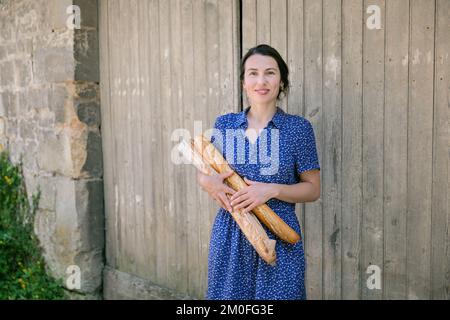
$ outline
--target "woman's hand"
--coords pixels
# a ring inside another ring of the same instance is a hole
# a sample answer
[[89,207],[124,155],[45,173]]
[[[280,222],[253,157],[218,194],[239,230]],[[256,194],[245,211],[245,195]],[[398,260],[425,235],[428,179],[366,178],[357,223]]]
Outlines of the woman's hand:
[[232,171],[214,176],[209,176],[198,171],[197,180],[202,189],[208,193],[221,207],[230,212],[233,210],[226,194],[235,194],[235,191],[224,183],[223,181],[235,172]]
[[244,178],[244,180],[249,186],[245,187],[234,194],[231,198],[231,204],[234,210],[242,209],[242,213],[249,212],[256,207],[267,202],[270,199],[274,197],[275,193],[274,185],[272,184],[253,181]]

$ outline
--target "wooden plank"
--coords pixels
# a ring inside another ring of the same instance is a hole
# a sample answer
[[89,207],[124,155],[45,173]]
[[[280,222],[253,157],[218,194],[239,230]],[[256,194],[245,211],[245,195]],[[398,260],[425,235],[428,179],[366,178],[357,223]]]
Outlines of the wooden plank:
[[101,112],[102,134],[102,147],[104,175],[103,174],[104,184],[105,212],[105,220],[106,238],[105,245],[106,263],[115,268],[117,267],[116,259],[117,247],[117,233],[115,229],[115,223],[117,218],[115,214],[114,205],[115,201],[114,196],[114,188],[115,178],[113,166],[115,162],[113,146],[113,141],[114,137],[112,129],[113,125],[112,121],[111,106],[111,101],[110,96],[112,91],[110,73],[110,60],[109,56],[110,52],[109,41],[109,30],[108,18],[109,14],[108,2],[104,0],[100,0],[99,5],[99,55],[106,58],[100,60],[100,76]]
[[237,81],[236,65],[238,57],[234,53],[233,49],[236,45],[235,41],[238,36],[237,26],[233,27],[234,19],[234,11],[237,4],[235,0],[229,1],[218,1],[218,28],[219,40],[218,44],[219,48],[219,62],[218,66],[219,76],[219,84],[220,88],[219,95],[220,96],[219,103],[217,110],[218,114],[224,114],[238,111],[239,107],[236,103],[236,97],[238,93],[235,89],[235,81]]
[[[257,0],[242,0],[242,40],[242,57],[239,57],[242,59],[244,55],[248,52],[248,50],[257,45],[258,42],[257,37]],[[247,108],[249,105],[248,101],[247,101],[245,92],[240,84],[242,92],[242,103],[243,109]]]
[[143,229],[142,232],[142,240],[143,248],[140,273],[147,279],[156,279],[156,256],[154,213],[152,206],[155,200],[154,195],[152,181],[154,181],[154,173],[152,169],[152,164],[155,153],[152,152],[152,134],[151,130],[152,122],[152,109],[155,107],[149,103],[150,99],[150,81],[149,76],[151,72],[149,63],[150,55],[149,42],[151,44],[149,28],[149,1],[141,2],[137,3],[138,35],[138,59],[140,66],[139,72],[140,76],[139,78],[140,108],[141,132],[140,136],[142,145],[141,164],[142,176],[141,180],[142,186],[142,200],[143,212],[141,224]]
[[122,36],[120,24],[121,23],[120,6],[119,0],[113,0],[111,3],[111,14],[109,17],[109,23],[112,28],[110,35],[112,35],[111,40],[112,53],[111,54],[111,73],[114,80],[114,91],[116,96],[112,103],[112,108],[113,122],[118,130],[114,130],[116,134],[115,147],[116,152],[115,159],[117,159],[117,183],[115,186],[115,206],[118,216],[117,232],[118,236],[118,264],[119,268],[125,270],[124,267],[126,264],[126,230],[125,217],[126,213],[125,204],[125,197],[126,191],[124,181],[124,154],[123,150],[119,151],[124,146],[124,131],[123,102],[123,98],[122,94],[125,90],[124,80],[125,76],[122,71],[122,53],[119,49],[122,41]]
[[[205,63],[208,88],[207,100],[210,107],[207,110],[206,114],[208,123],[214,123],[220,109],[218,106],[221,103],[220,98],[220,94],[219,71],[217,67],[220,61],[219,58],[220,53],[219,50],[219,40],[217,36],[219,34],[218,15],[218,0],[206,0],[206,25],[207,27],[205,31],[206,35],[205,42],[206,40],[206,59]],[[209,218],[213,218],[211,214]]]
[[[305,84],[305,118],[309,120],[314,128],[318,154],[320,159],[323,144],[322,105],[322,38],[317,36],[322,34],[322,3],[314,0],[306,0],[304,3],[304,10],[308,13],[305,17],[305,79],[309,79]],[[308,299],[323,299],[322,259],[323,255],[323,227],[322,198],[313,203],[309,203],[305,204],[305,235],[304,239],[305,245],[307,266],[306,283]]]
[[303,96],[304,77],[303,56],[304,47],[303,12],[303,1],[293,0],[288,0],[287,7],[287,62],[290,73],[290,92],[288,96],[287,111],[292,114],[301,115],[303,114],[303,103],[304,105]]
[[[287,0],[271,0],[270,7],[270,21],[274,22],[270,24],[271,44],[280,54],[285,61],[288,62],[287,39],[288,30],[287,19]],[[285,111],[287,110],[287,99],[283,98],[281,101],[277,101],[277,105]]]
[[288,26],[286,17],[288,13],[287,10],[287,0],[271,0],[270,5],[270,21],[274,23],[270,23],[270,42],[273,47],[278,51],[283,58],[287,61],[287,57],[288,53],[287,48],[287,34]]
[[342,118],[342,217],[342,299],[357,299],[361,297],[360,292],[361,275],[359,266],[360,262],[360,257],[359,253],[360,247],[362,200],[362,112],[362,29],[363,9],[362,2],[358,0],[344,0],[342,6],[342,36],[343,58],[342,71],[343,75]]
[[[218,0],[206,0],[205,22],[207,27],[205,31],[205,39],[206,61],[205,65],[206,71],[206,83],[208,88],[208,92],[206,96],[207,105],[206,106],[206,122],[208,127],[212,127],[216,118],[219,114],[220,107],[219,109],[220,100],[219,96],[220,92],[219,75],[217,68],[220,53],[217,35],[219,31],[218,18]],[[208,195],[208,210],[204,217],[204,223],[205,225],[203,230],[206,234],[203,235],[203,243],[207,245],[201,249],[205,251],[205,260],[202,265],[207,266],[207,262],[211,229],[219,207]],[[207,278],[207,273],[205,273],[205,278]]]
[[[171,287],[181,292],[187,292],[187,281],[188,277],[186,265],[187,265],[187,236],[185,228],[186,226],[186,170],[182,166],[174,164],[170,159],[170,155],[175,147],[175,143],[171,141],[169,143],[170,151],[168,160],[174,178],[166,182],[174,186],[174,192],[172,195],[174,203],[174,217],[171,221],[173,230],[172,237],[174,241],[174,247],[170,255],[171,270],[173,277]],[[175,129],[183,127],[183,122],[185,109],[182,103],[184,94],[183,87],[183,74],[182,72],[184,59],[182,43],[183,43],[182,32],[184,28],[181,23],[181,2],[178,0],[170,0],[171,45],[171,103],[170,108],[173,120],[170,135],[174,132]]]
[[432,218],[431,284],[431,299],[450,300],[450,266],[449,261],[446,256],[446,246],[450,238],[449,234],[448,207],[449,178],[448,171],[449,153],[449,135],[448,108],[450,105],[449,101],[450,68],[449,58],[450,48],[449,32],[450,24],[450,2],[443,0],[437,0],[436,5],[436,18],[434,69],[435,74],[434,101],[433,142],[433,174],[432,197]]
[[[168,149],[171,126],[171,110],[170,106],[171,100],[171,73],[170,58],[171,54],[170,41],[170,10],[168,1],[160,0],[159,5],[160,69],[160,99],[161,117],[162,127],[161,125],[162,134],[160,142],[162,146],[160,157],[165,160],[169,156]],[[158,250],[158,280],[170,288],[172,278],[170,274],[171,270],[169,265],[173,247],[173,241],[170,226],[170,220],[174,218],[173,211],[174,200],[173,195],[173,190],[174,186],[171,182],[173,178],[170,168],[170,164],[163,160],[163,164],[160,168],[163,173],[162,187],[163,191],[163,200],[161,210],[158,216],[158,239],[163,239],[163,245],[158,246],[160,250]]]
[[130,52],[129,55],[130,59],[128,63],[129,67],[130,83],[130,90],[129,94],[130,100],[130,104],[128,109],[131,117],[129,125],[131,142],[130,147],[131,152],[129,156],[132,164],[132,174],[130,174],[133,192],[130,196],[134,210],[133,239],[133,258],[135,262],[135,275],[144,277],[147,269],[145,254],[146,254],[144,226],[145,222],[144,216],[143,197],[144,192],[143,188],[142,141],[141,125],[142,111],[142,107],[140,91],[141,87],[140,82],[142,65],[140,65],[139,54],[138,29],[139,15],[137,0],[128,1],[129,15],[134,18],[129,20],[129,36],[128,34]]
[[177,57],[176,38],[177,38],[174,26],[177,18],[173,17],[172,12],[175,10],[176,3],[172,0],[163,5],[160,0],[160,10],[163,6],[164,13],[160,18],[164,17],[164,24],[168,24],[161,32],[161,37],[164,37],[162,49],[166,59],[167,67],[162,73],[162,77],[166,78],[165,86],[163,83],[163,92],[166,97],[166,104],[162,102],[165,126],[163,131],[164,139],[163,153],[167,164],[164,185],[164,197],[166,221],[165,230],[165,245],[167,261],[167,278],[165,285],[170,288],[176,288],[177,280],[177,267],[176,263],[177,257],[176,223],[177,215],[177,204],[179,200],[177,196],[177,185],[172,181],[176,181],[176,169],[174,165],[170,160],[172,148],[171,135],[178,121],[179,108],[178,103],[177,72],[176,61]]
[[142,194],[142,212],[138,226],[140,237],[141,252],[138,252],[139,256],[139,265],[140,269],[139,273],[144,279],[156,279],[156,256],[154,214],[152,207],[154,200],[155,202],[153,189],[154,173],[152,169],[152,164],[155,152],[152,152],[152,134],[151,130],[152,122],[152,110],[155,106],[150,103],[150,95],[149,76],[151,73],[149,60],[150,56],[149,43],[152,43],[150,39],[149,12],[149,2],[140,0],[137,4],[137,14],[138,28],[137,33],[138,39],[137,48],[139,67],[138,73],[139,97],[140,131],[139,136],[142,150],[141,151],[140,169],[141,175],[137,174],[142,186],[140,193]]
[[120,30],[120,0],[115,0],[112,4],[113,13],[109,21],[112,26],[113,24],[112,34],[117,35],[113,38],[116,40],[112,45],[112,47],[117,49],[113,52],[112,67],[112,72],[115,83],[117,99],[115,99],[113,114],[115,118],[116,127],[121,129],[116,131],[116,141],[115,143],[117,152],[116,157],[118,165],[117,166],[118,171],[117,190],[116,194],[118,199],[116,201],[118,216],[118,232],[120,247],[120,260],[119,268],[121,268],[125,265],[126,259],[125,253],[126,237],[126,228],[124,216],[126,214],[125,203],[125,195],[126,193],[124,179],[124,156],[123,152],[119,152],[119,148],[125,143],[124,130],[124,119],[122,113],[123,97],[122,95],[125,91],[125,76],[122,71],[122,64],[118,63],[122,60],[123,53],[119,49],[119,44],[122,43],[122,38]]
[[256,7],[256,35],[257,45],[262,44],[271,44],[271,0],[257,0]]
[[431,197],[432,175],[433,91],[434,24],[435,1],[421,1],[411,0],[411,33],[409,58],[409,102],[408,125],[408,211],[407,234],[407,289],[408,299],[430,299],[430,295],[431,223]]
[[149,39],[148,47],[149,53],[149,107],[151,114],[151,122],[150,133],[151,131],[150,170],[152,171],[153,179],[150,183],[153,202],[151,203],[152,221],[152,237],[146,241],[154,241],[149,245],[154,246],[154,255],[152,263],[155,275],[154,281],[161,282],[166,271],[164,264],[165,254],[165,249],[160,243],[161,239],[164,239],[164,208],[163,189],[164,173],[163,144],[163,114],[162,116],[163,108],[161,102],[161,69],[160,71],[161,56],[159,26],[160,25],[159,8],[159,0],[152,0],[148,3]]
[[[304,115],[304,82],[305,84],[304,73],[304,14],[303,1],[292,0],[288,0],[287,9],[287,20],[288,30],[287,28],[288,46],[287,62],[290,72],[290,91],[287,100],[287,109],[288,113],[299,115]],[[305,235],[305,227],[304,204],[297,204],[295,207],[296,214],[301,226],[302,235]]]
[[[194,44],[194,68],[195,72],[194,83],[194,94],[195,92],[194,102],[196,107],[194,110],[194,118],[202,121],[202,125],[206,127],[209,125],[205,119],[205,115],[208,107],[207,97],[208,93],[206,62],[206,32],[206,4],[202,1],[193,1],[193,16],[194,22],[193,26]],[[199,213],[199,218],[196,233],[198,237],[198,246],[197,250],[199,256],[197,272],[195,277],[199,282],[197,291],[202,294],[206,291],[207,283],[207,274],[206,270],[208,261],[208,250],[209,233],[208,235],[209,222],[207,216],[209,211],[213,210],[208,194],[198,189],[198,201],[197,208],[202,208]]]
[[257,45],[257,0],[242,0],[242,13],[241,11],[242,17],[242,56],[244,56],[247,51],[251,48]]
[[[242,57],[247,53],[249,49],[263,43],[270,45],[270,37],[271,29],[270,25],[271,15],[271,0],[243,0],[242,3]],[[242,91],[242,101],[243,109],[247,108],[249,104],[246,98],[245,91]]]
[[407,211],[407,125],[408,103],[408,64],[409,26],[409,14],[404,14],[409,11],[409,0],[386,1],[386,30],[385,89],[384,128],[385,126],[384,153],[384,263],[382,270],[382,281],[383,299],[406,299],[406,233]]
[[122,15],[124,23],[122,24],[123,32],[123,42],[125,45],[123,52],[123,58],[127,63],[122,62],[123,68],[123,73],[126,77],[125,84],[125,102],[121,107],[124,113],[125,123],[123,129],[125,132],[125,161],[124,166],[126,174],[124,179],[126,188],[126,193],[125,197],[126,203],[126,220],[127,235],[126,239],[127,257],[127,271],[135,275],[138,275],[135,252],[136,244],[136,227],[137,223],[135,201],[135,188],[134,183],[136,171],[134,160],[134,144],[135,138],[133,121],[135,112],[133,102],[133,94],[135,94],[133,64],[131,61],[133,58],[133,53],[135,49],[132,42],[132,35],[131,22],[135,17],[132,16],[131,9],[128,1],[122,1],[120,5],[120,14]]
[[233,88],[233,95],[234,99],[233,108],[238,113],[241,109],[242,103],[241,95],[242,97],[242,87],[240,81],[240,72],[241,50],[241,42],[240,31],[242,27],[243,22],[241,22],[240,1],[234,0],[232,3],[232,31],[233,29],[232,38],[232,49],[233,61],[232,65],[233,71],[233,76],[232,80]]
[[323,229],[323,299],[341,299],[341,293],[341,178],[341,146],[342,142],[341,131],[342,120],[341,115],[341,10],[341,2],[333,0],[324,0],[323,5],[323,69],[323,127],[324,137],[323,153],[321,168],[321,180],[324,224]]
[[[199,219],[199,212],[196,199],[198,190],[196,183],[196,170],[191,166],[183,166],[187,179],[185,183],[186,196],[187,200],[186,205],[186,224],[185,229],[187,240],[187,259],[186,263],[187,273],[187,289],[189,294],[195,296],[199,295],[195,288],[199,285],[199,280],[197,271],[199,267],[198,262],[199,256],[197,226]],[[183,66],[183,98],[182,105],[184,109],[185,121],[183,126],[193,135],[194,123],[194,110],[197,107],[194,102],[194,80],[195,76],[194,63],[194,52],[193,25],[194,21],[193,12],[193,5],[192,1],[182,1],[182,15],[181,19],[182,29],[182,50],[184,59]]]
[[[132,94],[133,88],[132,80],[133,76],[133,70],[130,62],[132,58],[131,41],[131,12],[128,1],[126,2],[122,1],[120,5],[121,13],[125,22],[123,25],[123,43],[126,43],[123,53],[124,61],[129,61],[123,65],[123,73],[126,77],[125,82],[125,91],[124,99],[125,103],[120,107],[123,108],[125,122],[123,129],[125,133],[125,172],[128,172],[124,179],[126,191],[125,197],[127,238],[126,237],[127,259],[127,271],[133,274],[137,274],[134,251],[136,240],[135,229],[136,225],[134,199],[134,175],[135,173],[133,159],[133,126],[132,122],[133,114],[132,108],[133,108]],[[126,105],[130,108],[125,108]]]
[[369,29],[367,23],[363,30],[363,118],[362,131],[363,147],[362,151],[363,179],[363,202],[361,256],[361,273],[365,275],[361,283],[362,299],[381,299],[382,289],[369,289],[366,280],[369,276],[366,272],[370,264],[382,269],[383,265],[383,157],[384,149],[383,145],[384,115],[383,111],[384,107],[384,65],[385,15],[384,0],[366,0],[364,4],[365,12],[364,19],[365,23],[374,13],[367,13],[366,9],[371,5],[377,6],[380,11],[381,29]]

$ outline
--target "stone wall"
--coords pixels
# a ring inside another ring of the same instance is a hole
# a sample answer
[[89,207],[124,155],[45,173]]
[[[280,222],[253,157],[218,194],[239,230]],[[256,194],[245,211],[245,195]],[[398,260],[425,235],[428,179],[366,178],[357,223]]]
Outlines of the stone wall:
[[[81,288],[69,294],[74,298],[101,298],[102,272],[104,264],[104,220],[100,124],[97,1],[91,0],[76,1],[60,0],[0,0],[0,147],[9,151],[12,160],[17,163],[22,159],[27,188],[30,194],[41,189],[41,198],[36,219],[35,229],[45,251],[45,257],[54,276],[67,279],[66,269],[71,265],[78,265],[81,271]],[[78,5],[81,11],[81,29],[70,28],[67,23],[69,16],[65,10],[71,5]]]

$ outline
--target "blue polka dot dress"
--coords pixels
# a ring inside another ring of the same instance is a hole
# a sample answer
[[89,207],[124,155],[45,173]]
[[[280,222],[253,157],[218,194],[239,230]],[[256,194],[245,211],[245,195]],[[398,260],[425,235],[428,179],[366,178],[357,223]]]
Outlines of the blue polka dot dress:
[[[229,212],[220,207],[212,228],[208,261],[208,285],[206,299],[237,300],[281,300],[306,299],[305,280],[305,258],[302,240],[293,245],[282,241],[264,226],[269,238],[277,240],[276,249],[277,260],[274,267],[262,260],[246,238]],[[295,184],[300,182],[299,174],[306,171],[320,168],[316,148],[314,132],[311,123],[303,117],[286,113],[278,107],[274,116],[255,141],[251,142],[244,134],[248,126],[247,119],[248,108],[240,113],[230,113],[217,118],[211,139],[212,143],[220,150],[233,169],[243,178],[261,182],[283,184]],[[301,228],[295,213],[295,204],[286,202],[273,198],[267,202],[268,206],[301,236]]]

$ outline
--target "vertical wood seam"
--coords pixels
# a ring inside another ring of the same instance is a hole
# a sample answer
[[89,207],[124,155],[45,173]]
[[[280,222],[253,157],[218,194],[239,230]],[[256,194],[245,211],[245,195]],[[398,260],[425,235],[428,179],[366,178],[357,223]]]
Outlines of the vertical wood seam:
[[[361,263],[364,251],[364,247],[362,244],[363,231],[364,209],[364,190],[363,186],[364,164],[364,140],[361,136],[361,170],[360,182],[361,188],[360,192],[361,196],[361,205],[359,209],[359,214],[360,218],[359,223],[359,257],[358,261],[359,281],[359,299],[362,299],[362,282],[363,284],[362,269],[363,267]],[[361,102],[360,106],[361,110],[361,135],[363,135],[364,131],[364,119],[363,115],[364,109],[364,39],[365,41],[364,34],[365,34],[364,29],[366,21],[365,12],[365,8],[366,2],[363,0],[362,5],[361,41],[361,62],[362,60],[361,69]]]
[[410,94],[411,90],[410,85],[410,81],[411,73],[410,75],[411,63],[411,27],[412,29],[411,20],[411,15],[412,7],[411,0],[409,0],[409,12],[408,43],[408,82],[407,86],[408,90],[407,99],[407,106],[406,129],[406,172],[407,170],[406,179],[406,208],[405,231],[406,235],[405,246],[406,253],[405,254],[405,293],[404,297],[407,298],[409,289],[408,264],[408,227],[409,205],[409,200],[410,196],[409,187],[409,142],[408,144],[409,138],[410,98]]
[[434,8],[434,18],[433,41],[433,87],[432,85],[433,90],[432,107],[433,107],[432,116],[432,129],[431,142],[432,146],[431,151],[432,152],[431,157],[432,164],[431,169],[431,190],[430,221],[430,237],[429,241],[430,247],[430,262],[429,260],[430,268],[430,275],[429,279],[430,283],[430,298],[431,300],[434,294],[433,285],[433,247],[433,198],[434,180],[433,182],[435,167],[434,161],[435,151],[435,120],[435,107],[436,101],[435,97],[436,93],[436,83],[435,79],[436,75],[436,38],[437,16],[437,0],[434,0],[435,7]]

